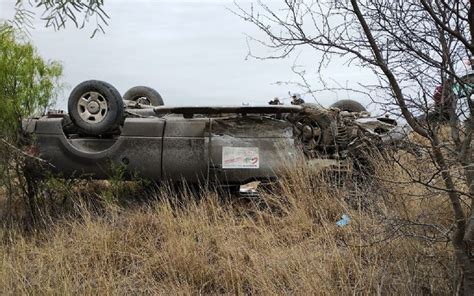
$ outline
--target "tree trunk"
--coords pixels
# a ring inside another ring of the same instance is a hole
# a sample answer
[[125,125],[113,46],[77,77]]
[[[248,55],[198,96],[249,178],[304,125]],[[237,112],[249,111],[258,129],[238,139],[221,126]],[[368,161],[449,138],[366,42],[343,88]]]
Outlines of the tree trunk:
[[431,144],[435,162],[441,168],[441,173],[448,196],[451,202],[455,220],[456,229],[452,238],[452,243],[455,250],[455,254],[458,265],[461,268],[463,277],[462,282],[462,294],[471,296],[474,295],[474,259],[471,255],[471,243],[465,240],[466,231],[468,227],[465,214],[461,204],[459,193],[456,190],[455,184],[444,156],[440,148],[441,143],[436,132],[432,132],[430,136]]
[[469,295],[470,296],[474,295],[474,257],[473,259],[471,255],[464,267],[462,289],[461,291],[463,295],[467,296]]
[[474,274],[471,272],[464,274],[463,289],[463,295],[467,296],[471,296],[474,295]]

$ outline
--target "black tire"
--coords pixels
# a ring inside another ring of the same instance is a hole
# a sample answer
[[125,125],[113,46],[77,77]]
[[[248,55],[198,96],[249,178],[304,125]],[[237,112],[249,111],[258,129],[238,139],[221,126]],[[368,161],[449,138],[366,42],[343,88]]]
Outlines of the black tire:
[[[68,102],[68,112],[72,122],[78,127],[79,131],[88,135],[100,135],[117,129],[122,122],[124,117],[124,104],[119,92],[110,84],[102,81],[94,80],[89,80],[81,83],[74,88],[70,95]],[[92,101],[97,103],[89,110]],[[85,107],[84,102],[88,102]],[[94,113],[97,107],[97,113]]]
[[367,111],[365,107],[363,105],[356,101],[352,100],[340,100],[335,103],[331,105],[331,107],[338,108],[342,111],[353,112],[365,112]]
[[474,74],[468,74],[462,77],[461,78],[462,81],[467,84],[474,84]]
[[154,89],[149,87],[143,86],[135,86],[130,89],[123,95],[123,99],[125,100],[136,101],[140,100],[143,102],[139,102],[146,105],[156,106],[160,106],[164,105],[163,99],[162,98],[160,94]]
[[[474,98],[474,90],[473,92],[474,84],[474,74],[468,74],[462,77],[461,78],[462,83],[457,84],[459,89],[459,93],[456,94],[461,98],[465,97],[466,98],[470,98],[472,101]],[[465,89],[468,92],[464,92]]]

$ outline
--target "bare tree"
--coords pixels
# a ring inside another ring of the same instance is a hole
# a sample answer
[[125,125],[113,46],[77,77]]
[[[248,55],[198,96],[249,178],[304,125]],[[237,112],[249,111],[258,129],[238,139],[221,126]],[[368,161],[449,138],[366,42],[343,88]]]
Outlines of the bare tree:
[[[471,61],[474,54],[474,1],[452,0],[411,0],[403,1],[381,0],[284,0],[282,9],[275,9],[259,1],[248,8],[237,5],[234,12],[246,21],[255,25],[266,34],[266,39],[252,39],[258,43],[271,48],[278,54],[267,58],[279,58],[286,57],[301,47],[309,47],[322,54],[320,66],[324,66],[336,58],[343,59],[354,65],[371,69],[379,81],[378,85],[366,85],[367,90],[385,94],[380,102],[387,109],[402,116],[411,128],[428,143],[425,147],[427,158],[433,163],[429,176],[419,176],[413,175],[413,179],[431,189],[445,194],[451,204],[455,229],[451,239],[458,265],[462,271],[460,283],[464,295],[474,295],[474,165],[472,161],[472,137],[474,122],[472,115],[474,106],[472,99],[474,80],[471,70],[463,61]],[[437,177],[442,181],[440,185],[432,183]],[[450,131],[448,137],[444,136],[446,129]],[[441,128],[444,123],[447,128]]]
[[95,24],[91,37],[94,37],[97,32],[105,33],[104,27],[108,25],[109,16],[104,10],[104,0],[16,0],[15,7],[15,15],[9,22],[12,26],[20,29],[26,32],[33,27],[33,21],[38,12],[41,18],[44,22],[46,27],[50,27],[56,30],[64,29],[68,23],[72,23],[77,28],[84,28],[88,22],[94,22]]

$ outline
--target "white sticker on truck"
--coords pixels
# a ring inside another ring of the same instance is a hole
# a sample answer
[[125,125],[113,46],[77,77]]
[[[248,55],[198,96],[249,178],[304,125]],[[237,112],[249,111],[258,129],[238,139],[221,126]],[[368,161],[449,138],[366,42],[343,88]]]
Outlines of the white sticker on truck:
[[258,147],[223,147],[222,158],[222,169],[258,169],[260,164],[259,149]]

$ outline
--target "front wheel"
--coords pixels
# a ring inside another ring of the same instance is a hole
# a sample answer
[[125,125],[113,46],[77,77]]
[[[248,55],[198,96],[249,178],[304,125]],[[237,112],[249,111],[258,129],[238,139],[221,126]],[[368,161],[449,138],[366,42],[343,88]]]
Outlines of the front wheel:
[[136,102],[140,104],[154,106],[160,106],[164,105],[163,99],[159,93],[154,89],[149,87],[143,86],[135,86],[130,89],[123,95],[123,99],[132,101]]
[[331,105],[331,107],[334,107],[340,109],[341,111],[354,112],[358,112],[356,113],[362,112],[366,112],[367,110],[363,105],[356,101],[347,99],[348,100],[340,100]]

